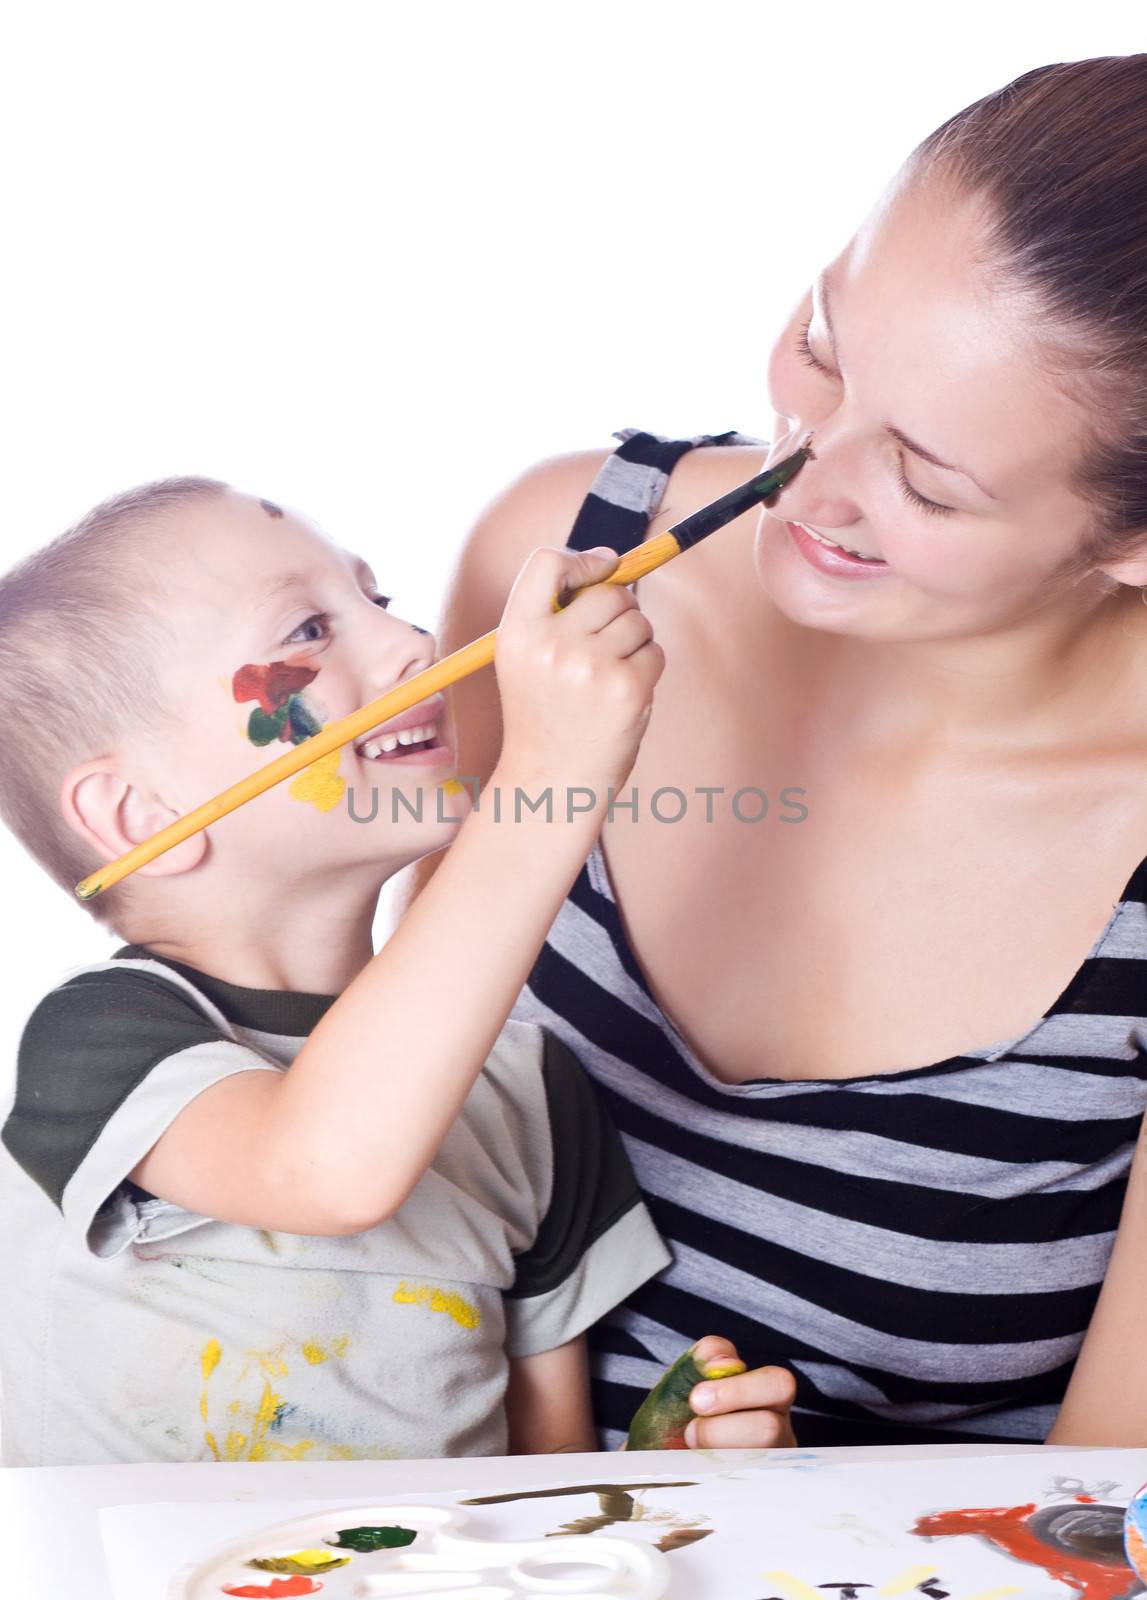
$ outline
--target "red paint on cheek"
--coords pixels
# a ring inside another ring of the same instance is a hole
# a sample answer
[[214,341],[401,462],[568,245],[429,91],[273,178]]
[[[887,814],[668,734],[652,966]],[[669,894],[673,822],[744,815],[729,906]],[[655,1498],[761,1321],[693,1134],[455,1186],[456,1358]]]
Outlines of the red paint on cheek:
[[239,702],[256,700],[266,715],[273,716],[291,694],[299,692],[317,677],[319,670],[288,660],[263,665],[247,664],[238,669],[232,680],[233,698]]
[[1066,1583],[1086,1600],[1121,1600],[1133,1585],[1133,1573],[1123,1560],[1115,1563],[1052,1549],[1028,1525],[1026,1519],[1036,1511],[1036,1504],[1013,1507],[955,1509],[920,1517],[911,1531],[920,1536],[941,1536],[963,1534],[979,1534],[1017,1560],[1043,1569],[1050,1578]]

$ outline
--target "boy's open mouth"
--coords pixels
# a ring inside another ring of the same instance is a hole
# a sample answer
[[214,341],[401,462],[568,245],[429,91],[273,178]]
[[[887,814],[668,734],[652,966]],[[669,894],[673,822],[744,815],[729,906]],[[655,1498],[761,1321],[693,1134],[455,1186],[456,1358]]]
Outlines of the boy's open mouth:
[[447,748],[438,735],[439,723],[445,709],[442,695],[434,695],[412,710],[383,723],[354,745],[356,752],[366,759],[380,761],[400,761],[414,755],[424,755]]

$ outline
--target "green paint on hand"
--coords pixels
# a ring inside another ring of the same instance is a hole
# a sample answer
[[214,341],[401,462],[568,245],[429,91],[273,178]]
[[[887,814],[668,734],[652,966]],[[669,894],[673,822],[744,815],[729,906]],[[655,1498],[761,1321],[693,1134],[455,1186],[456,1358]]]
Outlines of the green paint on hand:
[[691,1347],[670,1366],[650,1392],[632,1419],[626,1446],[627,1451],[657,1449],[686,1449],[684,1433],[694,1414],[689,1404],[689,1396],[696,1385],[703,1381],[735,1375],[745,1371],[744,1363],[739,1361],[713,1362],[703,1366],[696,1361]]
[[362,1526],[338,1531],[337,1538],[325,1542],[341,1548],[348,1548],[361,1553],[367,1553],[382,1549],[402,1548],[411,1544],[416,1538],[416,1531],[397,1526]]

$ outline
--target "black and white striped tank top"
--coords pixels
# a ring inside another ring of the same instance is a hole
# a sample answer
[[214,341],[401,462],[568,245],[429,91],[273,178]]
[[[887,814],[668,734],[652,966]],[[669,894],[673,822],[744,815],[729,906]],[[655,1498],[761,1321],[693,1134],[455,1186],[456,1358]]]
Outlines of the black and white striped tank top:
[[[1147,878],[1147,860],[1136,869],[1091,953],[1047,1014],[1020,1037],[920,1068],[843,1080],[721,1082],[704,1068],[656,1004],[627,943],[599,842],[583,868],[552,928],[513,1014],[558,1032],[594,1077],[622,1135],[654,1219],[673,1252],[673,1264],[593,1329],[594,1405],[603,1445],[616,1446],[645,1390],[687,1345],[708,1332],[732,1338],[750,1367],[772,1363],[790,1367],[799,1382],[793,1424],[801,1444],[1023,1441],[1045,1438],[1061,1401],[1108,1263],[1147,1094]],[[569,539],[571,546],[629,548],[641,541],[677,460],[692,447],[758,442],[733,433],[677,441],[629,429],[592,484]]]

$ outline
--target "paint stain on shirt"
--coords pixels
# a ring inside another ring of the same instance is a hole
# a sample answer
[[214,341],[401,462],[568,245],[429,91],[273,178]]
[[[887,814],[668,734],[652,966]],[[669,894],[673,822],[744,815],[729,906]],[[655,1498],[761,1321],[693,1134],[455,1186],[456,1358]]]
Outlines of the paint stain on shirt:
[[454,1291],[448,1291],[432,1285],[412,1285],[402,1281],[394,1292],[393,1299],[396,1303],[425,1306],[433,1312],[444,1313],[462,1328],[473,1331],[480,1326],[481,1316],[479,1309]]
[[327,1346],[316,1340],[304,1340],[301,1347],[305,1360],[311,1365],[319,1365],[332,1358],[337,1359],[344,1357],[349,1346],[349,1335],[344,1335],[333,1339]]

